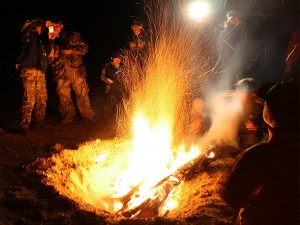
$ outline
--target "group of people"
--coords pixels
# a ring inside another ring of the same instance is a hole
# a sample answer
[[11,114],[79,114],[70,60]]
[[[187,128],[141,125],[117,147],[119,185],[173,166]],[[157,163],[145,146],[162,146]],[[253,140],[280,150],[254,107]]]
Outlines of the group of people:
[[82,118],[92,121],[95,115],[90,103],[89,94],[89,88],[86,79],[86,71],[82,56],[88,52],[89,46],[82,40],[80,33],[65,31],[63,22],[59,19],[48,20],[36,19],[26,21],[22,26],[21,31],[21,38],[22,50],[17,60],[16,67],[20,72],[20,77],[23,89],[22,98],[20,129],[24,134],[30,133],[32,126],[38,127],[43,125],[46,113],[47,98],[46,77],[46,72],[50,66],[56,85],[56,90],[59,100],[59,110],[62,123],[69,123],[74,120],[76,112],[72,97],[72,91],[76,99],[76,106]]
[[[241,26],[241,16],[235,12],[231,12],[226,15],[230,24],[224,31],[221,38],[223,48],[221,58],[222,74],[217,82],[222,89],[225,93],[218,96],[218,100],[225,102],[224,107],[236,107],[232,105],[227,105],[228,102],[232,103],[236,101],[240,103],[240,110],[234,112],[228,108],[231,114],[223,121],[224,128],[229,129],[235,127],[236,131],[235,142],[240,152],[234,161],[220,191],[220,196],[226,204],[232,207],[236,212],[236,225],[267,225],[300,224],[299,212],[300,208],[300,185],[299,154],[300,148],[299,135],[299,108],[300,98],[299,79],[299,28],[295,29],[290,38],[285,59],[285,70],[282,74],[282,80],[259,88],[254,77],[244,77],[239,75],[248,74],[249,64],[246,73],[241,63],[237,68],[233,63],[241,58],[239,50],[242,39],[235,35],[237,43],[231,43],[225,39],[231,35],[229,28],[242,35],[246,35],[237,30],[237,26]],[[197,97],[193,102],[192,109],[191,131],[201,137],[212,130],[214,125],[212,109],[216,99],[211,102],[205,102]],[[226,74],[236,75],[227,84],[222,83],[227,79]],[[217,112],[220,114],[228,109],[223,108]]]
[[[220,91],[220,92],[230,90],[237,81],[246,77],[251,77],[263,84],[267,79],[263,77],[265,72],[273,71],[275,80],[279,79],[286,80],[291,80],[299,82],[299,33],[299,25],[295,24],[291,24],[288,32],[291,32],[286,36],[288,44],[286,48],[283,44],[285,40],[279,40],[283,43],[279,43],[277,49],[285,52],[285,56],[281,57],[282,51],[277,55],[272,55],[269,49],[272,44],[269,35],[273,37],[274,34],[268,33],[268,26],[261,14],[251,14],[241,10],[229,10],[226,14],[226,16],[224,24],[219,26],[216,33],[215,58],[216,69],[213,81],[214,88]],[[271,56],[280,58],[282,64],[275,65],[268,65]]]
[[[63,23],[60,19],[46,20],[40,19],[26,20],[21,29],[21,40],[22,48],[16,63],[16,67],[19,71],[23,89],[21,112],[21,120],[19,125],[21,132],[25,134],[30,133],[32,127],[39,127],[43,125],[46,114],[47,99],[48,97],[46,83],[46,72],[49,70],[56,84],[56,91],[59,101],[59,110],[61,117],[61,123],[69,123],[75,120],[77,108],[83,120],[94,121],[96,114],[91,105],[89,97],[89,87],[86,80],[86,71],[84,62],[82,56],[86,55],[89,50],[89,45],[81,38],[81,34],[76,32],[66,30]],[[142,68],[147,56],[147,48],[149,44],[142,22],[137,18],[133,18],[131,25],[131,34],[126,38],[124,47],[112,52],[109,62],[104,65],[100,75],[100,80],[104,82],[106,86],[105,92],[104,113],[104,121],[112,121],[111,118],[115,117],[117,108],[122,98],[126,95],[124,79],[125,74],[123,66],[124,57],[130,58],[128,67],[134,70]],[[76,106],[73,100],[73,94],[76,100]]]
[[[254,86],[255,80],[251,77],[242,77],[254,71],[259,55],[259,51],[249,44],[256,36],[252,36],[259,28],[259,23],[247,23],[240,12],[231,10],[227,14],[227,20],[226,25],[219,37],[218,50],[219,73],[216,79],[217,87],[226,93],[220,97],[224,101],[233,101],[239,98],[242,115],[234,114],[233,118],[238,118],[237,125],[229,121],[226,126],[237,126],[236,142],[240,152],[234,161],[230,170],[224,181],[220,194],[221,198],[236,211],[236,225],[267,225],[300,224],[299,209],[300,211],[299,160],[300,145],[299,138],[299,108],[300,98],[299,79],[299,27],[296,27],[290,36],[284,60],[286,69],[282,73],[282,81],[278,81],[265,87],[261,86],[261,92]],[[212,119],[206,115],[210,105],[206,105],[203,109],[204,113],[199,113],[195,120],[198,126],[196,131],[203,135],[213,127],[213,120],[209,128],[204,123],[202,132],[199,118]]]
[[224,142],[232,145],[241,151],[254,144],[259,142],[267,137],[267,128],[262,118],[264,102],[262,98],[257,95],[257,86],[255,80],[252,78],[248,77],[240,80],[234,85],[234,89],[222,94],[218,95],[207,102],[200,98],[194,99],[192,105],[191,132],[197,136],[201,137],[209,131],[213,134],[215,138],[219,139],[218,142]]
[[288,81],[284,81],[276,84],[270,88],[264,98],[263,118],[268,128],[268,139],[253,145],[241,152],[236,159],[221,192],[221,196],[227,204],[237,211],[237,225],[259,225],[266,224],[271,225],[294,224],[299,224],[299,189],[299,153],[300,149],[299,134],[299,100],[300,94],[299,83]]
[[124,45],[120,49],[113,51],[109,60],[104,66],[101,72],[101,80],[106,84],[105,91],[105,99],[103,113],[103,119],[108,123],[112,123],[116,121],[116,114],[121,104],[122,100],[128,98],[129,95],[128,90],[126,87],[128,79],[129,78],[125,76],[136,74],[142,80],[144,66],[147,59],[150,44],[149,37],[146,32],[140,19],[134,17],[131,22],[130,27],[130,35],[126,37]]
[[[231,107],[229,115],[225,114],[224,129],[228,129],[225,135],[229,135],[229,130],[233,127],[237,129],[236,143],[239,153],[232,165],[230,171],[224,181],[220,194],[225,203],[232,207],[237,213],[236,225],[268,225],[299,224],[300,220],[299,216],[300,204],[299,187],[300,172],[299,168],[300,152],[299,132],[300,122],[299,112],[300,94],[299,83],[294,81],[282,81],[269,86],[266,91],[258,96],[255,87],[255,82],[253,78],[244,78],[235,84],[235,89],[219,97],[224,104],[223,107]],[[192,116],[191,132],[195,133],[201,137],[213,129],[214,124],[211,107],[214,107],[206,103],[201,99],[197,98],[193,102],[192,108],[195,115]],[[236,111],[232,110],[232,107],[236,107],[235,102],[239,102],[240,109]],[[223,113],[222,109],[218,108],[219,113]],[[216,104],[215,101],[209,104]]]
[[[238,211],[237,224],[242,225],[266,225],[299,224],[299,139],[299,83],[294,81],[288,81],[277,83],[270,88],[265,95],[258,97],[255,80],[248,77],[241,79],[235,83],[235,91],[226,93],[222,98],[226,101],[234,101],[238,99],[241,104],[238,126],[237,145],[241,152],[237,157],[222,190],[221,195],[225,202]],[[25,133],[30,132],[31,125],[38,126],[44,121],[46,112],[47,92],[45,76],[49,66],[56,82],[56,90],[59,100],[59,108],[62,123],[68,123],[74,120],[76,110],[72,98],[71,90],[75,95],[77,108],[83,119],[92,120],[96,117],[88,97],[89,89],[86,79],[86,72],[82,57],[89,51],[89,46],[82,39],[79,33],[65,31],[63,22],[58,19],[45,21],[45,20],[36,19],[24,22],[21,31],[23,48],[15,66],[19,71],[23,89],[22,99],[20,129]],[[116,108],[126,92],[122,62],[127,53],[134,54],[139,57],[138,62],[143,63],[145,54],[141,52],[147,45],[146,39],[142,38],[142,24],[138,21],[134,21],[131,27],[133,34],[128,40],[125,49],[113,53],[101,72],[100,78],[106,85],[105,93],[107,97],[107,101],[104,106],[108,117],[115,114]],[[211,128],[213,121],[204,113],[205,103],[198,97],[193,103],[193,110],[191,131],[202,136]],[[240,24],[238,15],[232,13],[227,15],[230,22]],[[230,47],[229,43],[224,40],[226,44]]]

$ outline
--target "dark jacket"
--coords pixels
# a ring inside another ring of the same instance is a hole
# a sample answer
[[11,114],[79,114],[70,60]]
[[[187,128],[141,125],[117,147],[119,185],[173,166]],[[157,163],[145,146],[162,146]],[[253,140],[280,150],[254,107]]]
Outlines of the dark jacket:
[[[124,74],[122,65],[119,65],[121,66],[117,68],[112,61],[105,64],[103,70],[102,68],[101,76],[101,80],[106,83],[106,93],[110,93],[118,96],[124,94],[125,90],[124,81]],[[114,82],[111,84],[109,84],[107,80],[107,79],[110,79]]]
[[21,33],[22,37],[21,41],[22,47],[22,49],[19,56],[17,60],[17,64],[18,64],[23,68],[34,68],[40,70],[45,73],[48,67],[48,56],[50,52],[50,46],[46,44],[47,42],[43,35],[39,35],[36,31],[35,29],[37,25],[45,25],[45,21],[41,20],[34,20],[33,22],[29,22],[23,26]]
[[102,71],[102,73],[101,77],[102,81],[106,82],[106,78],[108,78],[112,80],[113,81],[114,81],[118,78],[118,74],[119,68],[116,67],[113,63],[114,62],[108,62],[110,63],[106,63]]
[[240,224],[247,225],[282,225],[284,224],[295,225],[299,224],[299,180],[300,176],[299,171],[299,152],[300,148],[299,141],[299,133],[290,132],[282,133],[276,130],[270,140],[270,141],[257,144],[241,153],[237,158],[233,168],[224,187],[221,194],[224,200],[231,206],[239,212]]

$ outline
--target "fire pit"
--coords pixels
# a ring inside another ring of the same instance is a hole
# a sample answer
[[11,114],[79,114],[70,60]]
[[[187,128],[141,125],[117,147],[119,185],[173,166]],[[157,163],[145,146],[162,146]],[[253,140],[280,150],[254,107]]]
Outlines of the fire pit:
[[[234,224],[234,213],[222,201],[219,196],[219,192],[224,178],[237,152],[235,148],[228,146],[220,146],[210,149],[216,154],[213,158],[206,155],[200,155],[189,161],[179,168],[172,174],[165,177],[149,188],[148,195],[140,196],[138,189],[142,186],[143,180],[123,196],[114,197],[114,182],[120,172],[126,168],[126,152],[131,145],[130,142],[116,137],[114,140],[104,141],[98,140],[86,143],[76,150],[66,149],[61,152],[46,159],[40,159],[35,163],[39,165],[36,172],[43,176],[42,182],[47,186],[53,186],[58,193],[76,203],[77,207],[85,211],[90,212],[108,221],[113,224],[129,224],[133,221],[138,221],[142,224],[157,224],[157,221],[162,221],[170,223],[180,222],[188,224]],[[133,207],[129,208],[129,202],[135,199],[138,203]],[[166,208],[167,203],[173,205]]]

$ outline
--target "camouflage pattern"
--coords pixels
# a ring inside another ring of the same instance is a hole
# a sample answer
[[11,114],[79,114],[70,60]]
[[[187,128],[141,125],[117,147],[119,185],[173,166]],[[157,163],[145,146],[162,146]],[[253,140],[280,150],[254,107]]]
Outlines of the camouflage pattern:
[[71,87],[74,92],[76,100],[77,106],[81,116],[86,119],[92,119],[94,113],[90,103],[89,96],[88,97],[89,88],[87,83],[85,77],[80,76],[76,75],[76,71],[70,68],[66,71],[68,71],[68,75],[56,80],[57,82],[57,89],[56,89],[59,99],[59,108],[61,115],[65,120],[72,119],[75,117],[75,108],[72,100],[71,91]]
[[[88,52],[89,46],[80,38],[80,33],[72,32],[67,32],[63,31],[60,35],[59,39],[55,40],[55,53],[53,58],[50,58],[50,62],[54,77],[55,80],[60,79],[68,76],[68,69],[73,68],[77,76],[81,76],[85,77],[86,73],[85,66],[82,57],[84,55]],[[72,54],[68,55],[64,54],[63,50],[67,50],[72,49]]]
[[[67,32],[63,30],[59,37],[55,42],[55,56],[51,60],[50,65],[52,69],[54,77],[57,84],[56,91],[58,95],[59,99],[59,107],[60,113],[64,121],[72,120],[74,118],[76,111],[72,99],[71,91],[75,91],[74,92],[76,99],[77,107],[79,111],[81,116],[86,119],[92,119],[94,116],[94,112],[91,106],[90,101],[88,94],[90,90],[86,81],[86,72],[84,63],[81,57],[86,54],[89,50],[89,46],[80,38],[80,33],[72,32]],[[66,55],[63,50],[72,50],[72,54]]]
[[32,115],[33,113],[33,119],[37,122],[41,122],[44,120],[46,112],[47,93],[46,84],[45,73],[39,70],[30,68],[23,68],[20,74],[20,76],[23,88],[22,103],[21,112],[22,116],[21,118],[20,127],[26,129],[30,127]]

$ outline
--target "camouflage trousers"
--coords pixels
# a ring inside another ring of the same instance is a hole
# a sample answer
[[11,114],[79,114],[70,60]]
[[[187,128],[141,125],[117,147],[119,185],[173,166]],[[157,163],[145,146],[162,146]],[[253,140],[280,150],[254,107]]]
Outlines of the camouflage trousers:
[[79,76],[75,74],[69,74],[62,77],[56,80],[57,84],[56,91],[59,98],[59,110],[61,115],[64,120],[71,120],[75,117],[76,111],[72,100],[72,96],[71,91],[74,91],[76,102],[77,107],[80,114],[82,118],[87,119],[92,119],[94,115],[94,112],[91,106],[89,96],[88,97],[89,88],[87,83],[85,77]]
[[41,71],[36,69],[28,68],[23,68],[20,74],[20,78],[22,83],[23,91],[22,97],[21,116],[21,121],[19,126],[22,128],[29,128],[31,124],[32,118],[36,122],[41,122],[44,120],[46,112],[47,94],[45,74]]

